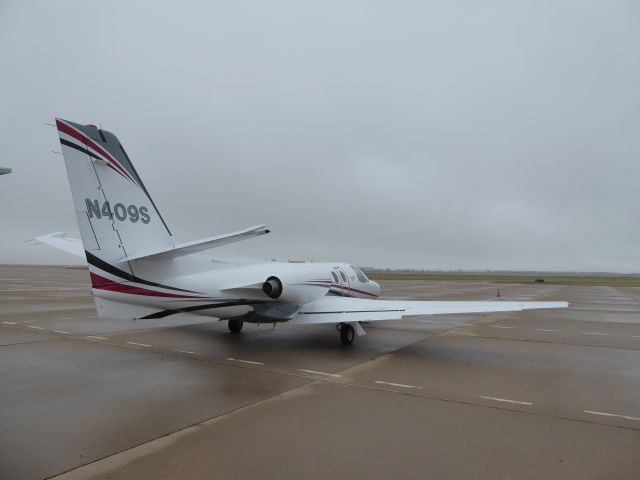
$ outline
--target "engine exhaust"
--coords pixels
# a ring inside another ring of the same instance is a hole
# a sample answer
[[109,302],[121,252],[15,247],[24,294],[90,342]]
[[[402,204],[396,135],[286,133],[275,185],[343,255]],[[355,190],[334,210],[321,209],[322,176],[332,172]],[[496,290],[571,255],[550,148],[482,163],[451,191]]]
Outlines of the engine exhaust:
[[262,289],[264,293],[268,296],[273,299],[277,299],[282,295],[283,289],[282,283],[276,276],[270,276],[263,284]]

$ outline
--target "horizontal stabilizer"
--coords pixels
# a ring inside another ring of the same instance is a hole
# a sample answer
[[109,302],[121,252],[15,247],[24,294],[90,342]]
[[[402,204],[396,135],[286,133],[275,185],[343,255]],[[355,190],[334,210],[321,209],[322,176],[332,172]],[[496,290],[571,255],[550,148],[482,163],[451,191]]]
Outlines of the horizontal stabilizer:
[[69,237],[63,232],[57,232],[37,237],[33,240],[48,245],[79,257],[85,258],[85,251],[82,243],[80,239]]
[[265,234],[271,232],[265,228],[265,225],[258,225],[236,232],[189,242],[177,244],[173,247],[156,250],[145,251],[128,255],[125,260],[130,261],[162,256],[177,257],[190,254],[215,248]]

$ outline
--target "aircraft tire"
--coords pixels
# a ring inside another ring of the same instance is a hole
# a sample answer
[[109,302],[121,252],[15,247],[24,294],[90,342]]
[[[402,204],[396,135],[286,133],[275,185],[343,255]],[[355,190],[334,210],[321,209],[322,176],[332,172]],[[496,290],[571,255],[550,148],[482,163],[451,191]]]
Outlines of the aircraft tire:
[[354,341],[355,337],[355,331],[352,325],[346,324],[342,324],[340,330],[340,338],[341,342],[345,345],[352,345]]
[[241,320],[233,319],[229,319],[228,322],[228,327],[231,333],[238,333],[242,330],[243,326],[243,321]]

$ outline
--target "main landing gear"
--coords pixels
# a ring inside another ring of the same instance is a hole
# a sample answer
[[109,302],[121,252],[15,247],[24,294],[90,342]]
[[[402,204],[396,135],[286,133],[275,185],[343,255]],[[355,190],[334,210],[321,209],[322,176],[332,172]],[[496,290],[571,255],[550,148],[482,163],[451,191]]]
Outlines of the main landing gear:
[[340,338],[341,342],[345,345],[349,345],[353,344],[355,337],[355,330],[352,325],[345,323],[340,323],[335,326],[340,333]]
[[228,327],[231,333],[238,333],[242,330],[244,321],[240,320],[234,319],[229,319],[228,322]]

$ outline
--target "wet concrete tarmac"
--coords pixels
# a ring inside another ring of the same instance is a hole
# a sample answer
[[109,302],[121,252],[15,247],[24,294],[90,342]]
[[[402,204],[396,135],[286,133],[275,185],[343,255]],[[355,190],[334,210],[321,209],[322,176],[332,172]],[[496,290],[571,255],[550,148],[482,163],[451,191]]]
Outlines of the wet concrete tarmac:
[[640,288],[503,285],[468,282],[382,282],[387,298],[436,299],[490,299],[499,287],[504,300],[569,300],[571,309],[485,315],[451,315],[372,324],[352,348],[340,345],[335,328],[324,326],[247,326],[241,335],[230,335],[224,322],[188,316],[132,322],[96,318],[84,269],[0,267],[0,479],[85,478],[137,479],[210,478],[525,478],[640,478]]

